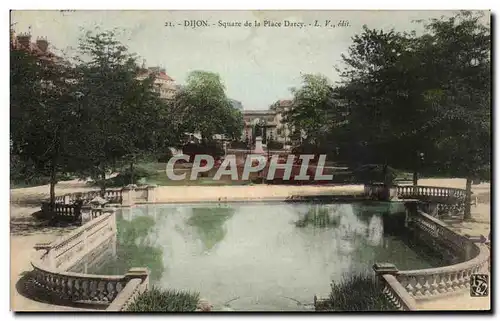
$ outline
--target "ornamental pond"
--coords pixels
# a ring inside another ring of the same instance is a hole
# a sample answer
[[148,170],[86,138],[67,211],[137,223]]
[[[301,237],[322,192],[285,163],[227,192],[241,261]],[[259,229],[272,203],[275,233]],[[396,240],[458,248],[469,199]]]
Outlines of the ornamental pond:
[[355,274],[373,274],[372,265],[377,262],[391,262],[401,270],[443,266],[447,263],[437,254],[414,241],[404,226],[405,211],[403,203],[368,202],[345,204],[328,204],[269,202],[250,203],[210,204],[159,204],[120,209],[116,214],[117,226],[117,242],[114,256],[108,256],[105,261],[86,268],[88,273],[117,275],[126,273],[130,267],[148,267],[150,271],[150,286],[197,292],[214,305],[214,310],[259,311],[296,311],[312,309],[314,295],[327,296],[332,282],[338,282]]

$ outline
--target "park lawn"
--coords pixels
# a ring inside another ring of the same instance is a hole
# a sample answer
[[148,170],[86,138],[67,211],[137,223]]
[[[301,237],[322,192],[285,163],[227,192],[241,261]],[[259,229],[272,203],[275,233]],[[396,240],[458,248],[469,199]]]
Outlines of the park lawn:
[[[232,181],[229,176],[224,176],[219,180],[213,180],[212,178],[218,170],[214,168],[208,172],[205,177],[198,176],[197,180],[190,180],[191,168],[182,164],[176,164],[174,171],[175,175],[186,174],[186,179],[178,181],[169,179],[166,173],[167,164],[158,162],[143,162],[136,165],[136,170],[139,172],[147,173],[143,179],[139,180],[139,184],[155,184],[159,186],[233,186],[252,185],[251,180],[241,181],[242,180]],[[323,174],[333,174],[332,184],[361,184],[361,182],[357,182],[353,176],[353,172],[346,168],[338,168],[328,167],[323,169]],[[413,174],[397,170],[397,180],[411,179]],[[242,176],[242,168],[238,167],[238,177]],[[256,178],[257,174],[252,172],[251,177]],[[111,184],[112,187],[117,184]]]

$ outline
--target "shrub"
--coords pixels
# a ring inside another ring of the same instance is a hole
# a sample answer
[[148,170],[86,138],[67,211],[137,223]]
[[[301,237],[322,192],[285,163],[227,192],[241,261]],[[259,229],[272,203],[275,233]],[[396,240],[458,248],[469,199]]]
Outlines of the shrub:
[[382,287],[376,279],[375,276],[369,275],[356,275],[349,278],[345,278],[339,283],[332,283],[330,295],[325,303],[325,309],[331,311],[391,311],[396,309],[385,297],[382,292]]
[[199,293],[191,293],[186,291],[168,290],[163,290],[153,287],[152,289],[143,293],[127,308],[127,311],[134,312],[191,312],[195,311],[199,300]]
[[204,144],[193,144],[195,143],[186,144],[183,148],[183,153],[191,157],[189,162],[193,162],[196,155],[200,155],[202,154],[206,155],[210,155],[215,158],[217,158],[224,155],[224,150],[220,144],[216,142],[208,142]]
[[230,148],[235,149],[248,149],[248,143],[244,141],[232,141],[230,144]]
[[367,183],[381,183],[388,182],[393,183],[397,176],[397,171],[393,168],[387,165],[387,170],[386,177],[384,177],[384,165],[376,164],[366,164],[368,165],[363,165],[353,170],[353,177],[356,182]]
[[171,150],[170,149],[166,149],[166,150],[159,154],[157,160],[158,162],[162,163],[166,163],[171,159],[173,155]]
[[[132,174],[129,167],[123,170],[116,176],[108,179],[106,179],[106,187],[122,187],[131,184],[138,184],[138,182],[142,180],[147,179],[156,175],[156,171],[137,166],[138,167],[134,167],[133,174],[133,181],[131,180]],[[93,185],[99,185],[99,182],[93,181],[90,183]]]
[[279,150],[283,149],[283,143],[276,141],[269,141],[267,144],[267,148],[270,150]]

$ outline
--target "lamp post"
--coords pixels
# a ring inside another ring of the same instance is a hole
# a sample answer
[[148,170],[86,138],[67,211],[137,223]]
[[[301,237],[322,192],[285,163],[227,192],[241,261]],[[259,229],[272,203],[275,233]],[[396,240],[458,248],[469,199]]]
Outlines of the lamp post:
[[416,186],[418,185],[418,172],[422,170],[424,158],[425,154],[422,152],[418,152],[417,150],[417,162],[415,170],[413,174],[413,185]]

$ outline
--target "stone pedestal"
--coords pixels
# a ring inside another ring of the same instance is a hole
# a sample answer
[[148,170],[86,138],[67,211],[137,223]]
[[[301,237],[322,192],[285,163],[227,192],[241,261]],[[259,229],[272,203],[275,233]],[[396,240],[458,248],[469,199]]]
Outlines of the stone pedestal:
[[147,189],[147,202],[150,203],[155,203],[156,201],[156,191],[157,185],[153,185],[155,184],[151,185],[148,185],[146,189]]
[[81,210],[81,217],[82,225],[88,222],[92,219],[91,217],[91,213],[92,207],[89,205],[82,205]]
[[388,274],[393,274],[391,275],[397,274],[399,270],[397,268],[394,264],[390,263],[375,263],[372,267],[372,268],[378,276],[379,275]]
[[134,205],[134,201],[135,185],[128,185],[122,188],[122,206],[132,206]]
[[383,201],[394,201],[398,199],[397,192],[397,186],[393,186],[377,183],[379,184],[364,184],[364,193],[366,198],[373,199]]
[[149,289],[149,275],[150,273],[148,268],[132,268],[130,269],[129,269],[125,276],[125,278],[129,279],[129,280],[137,278],[142,280],[142,282],[139,290],[140,294]]
[[388,186],[390,187],[386,187],[386,194],[388,198],[387,200],[392,201],[398,200],[397,187],[398,186]]
[[264,154],[265,152],[262,145],[262,137],[258,136],[260,137],[256,137],[255,149],[254,149],[253,153],[256,154]]
[[394,276],[398,273],[398,269],[397,268],[394,264],[390,263],[375,263],[372,267],[376,275],[377,280],[380,282],[383,280],[382,276],[385,275],[389,274]]
[[70,195],[64,195],[63,198],[64,199],[63,203],[66,204],[70,204]]

